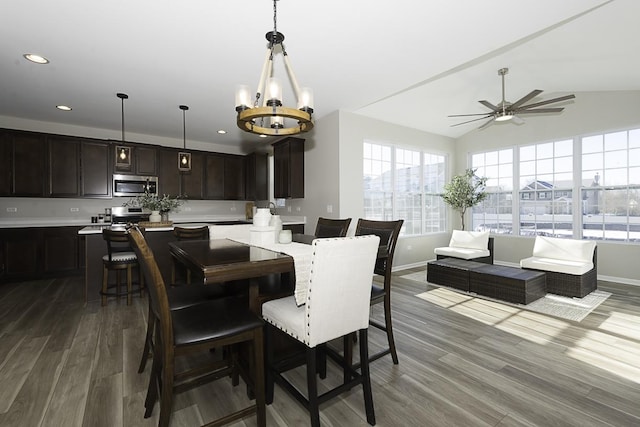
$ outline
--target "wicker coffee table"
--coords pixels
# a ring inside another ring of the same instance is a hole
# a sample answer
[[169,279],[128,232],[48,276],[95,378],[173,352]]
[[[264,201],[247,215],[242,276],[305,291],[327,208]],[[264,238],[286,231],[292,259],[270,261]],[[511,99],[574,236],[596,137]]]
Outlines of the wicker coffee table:
[[483,264],[483,266],[469,270],[469,291],[478,294],[514,303],[524,304],[528,304],[546,295],[546,276],[544,272],[497,265],[491,265]]
[[488,264],[455,258],[443,258],[438,260],[427,262],[427,282],[450,287],[469,292],[470,288],[469,272],[474,269],[487,265]]

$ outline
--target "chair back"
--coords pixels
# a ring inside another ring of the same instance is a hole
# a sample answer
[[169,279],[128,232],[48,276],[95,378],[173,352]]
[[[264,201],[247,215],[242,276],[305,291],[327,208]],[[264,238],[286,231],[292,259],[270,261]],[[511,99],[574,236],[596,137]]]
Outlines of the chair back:
[[377,235],[356,237],[317,239],[313,242],[313,255],[305,310],[304,325],[306,336],[302,337],[307,345],[311,347],[368,327],[372,276],[379,243]]
[[[102,232],[103,239],[105,240],[107,247],[108,254],[108,258],[109,262],[112,262],[115,255],[119,254],[132,253],[133,251],[128,238],[127,232],[123,230],[112,230],[105,227]],[[133,258],[133,255],[130,256]]]
[[162,343],[167,343],[166,349],[172,348],[173,340],[173,331],[171,321],[170,309],[164,281],[152,251],[149,247],[143,234],[138,227],[133,227],[127,230],[128,237],[143,272],[145,281],[149,294],[151,311],[158,321],[161,333],[160,338]]
[[347,234],[349,226],[351,222],[351,218],[343,219],[331,219],[320,217],[318,219],[314,235],[317,238],[340,237],[345,237]]
[[174,227],[173,232],[178,241],[185,240],[209,240],[209,227],[205,225],[200,227],[191,228],[185,227]]
[[390,278],[394,254],[396,245],[404,220],[388,221],[382,221],[359,219],[357,225],[355,233],[356,236],[373,234],[380,238],[380,247],[378,257],[375,268],[375,273],[381,275],[385,276],[385,291],[390,285]]

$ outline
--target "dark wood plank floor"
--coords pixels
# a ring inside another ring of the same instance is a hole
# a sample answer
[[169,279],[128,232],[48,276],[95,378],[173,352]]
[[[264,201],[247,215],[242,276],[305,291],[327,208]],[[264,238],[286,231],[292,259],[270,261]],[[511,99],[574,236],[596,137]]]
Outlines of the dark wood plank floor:
[[[476,300],[448,306],[433,304],[414,297],[428,286],[400,278],[406,271],[395,274],[393,300],[394,316],[400,364],[394,367],[389,356],[372,363],[373,390],[377,421],[379,426],[639,426],[640,418],[640,287],[600,282],[599,287],[614,294],[580,323],[564,320]],[[136,372],[144,336],[146,303],[135,297],[133,306],[112,302],[106,307],[82,304],[83,278],[71,278],[0,285],[0,426],[156,426],[158,407],[151,419],[143,420],[143,404],[150,365],[142,375]],[[246,390],[241,386],[233,388],[228,381],[220,381],[181,394],[176,398],[171,426],[197,426],[231,408],[246,405]],[[366,426],[361,390],[356,389],[321,407],[321,423],[328,426]],[[268,407],[268,426],[308,425],[308,414],[278,387],[273,405]],[[370,333],[372,352],[385,338],[374,329]],[[301,369],[291,374],[295,381],[305,381]],[[334,368],[326,381],[336,382],[340,375]],[[373,307],[372,316],[381,317],[381,307]],[[252,418],[236,425],[255,425]]]

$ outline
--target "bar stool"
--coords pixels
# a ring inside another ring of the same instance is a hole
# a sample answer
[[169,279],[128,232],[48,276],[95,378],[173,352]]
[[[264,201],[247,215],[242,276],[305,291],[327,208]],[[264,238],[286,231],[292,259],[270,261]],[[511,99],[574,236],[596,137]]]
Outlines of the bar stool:
[[[127,295],[127,305],[131,305],[133,289],[132,270],[138,268],[138,284],[141,297],[144,297],[144,285],[143,276],[138,264],[138,260],[130,245],[126,231],[118,231],[104,228],[102,234],[107,246],[107,254],[103,256],[103,280],[101,292],[102,298],[102,306],[107,305],[107,296],[115,296],[119,302],[120,296]],[[121,292],[121,272],[126,271],[127,288],[126,292]],[[114,271],[116,275],[116,285],[109,285],[109,271]],[[115,291],[109,290],[115,287]]]
[[[206,226],[191,228],[174,226],[173,233],[178,241],[187,240],[209,240],[209,227],[205,225]],[[175,260],[172,266],[172,270],[171,283],[174,284],[176,283],[176,265]],[[191,271],[188,269],[186,269],[186,284],[191,284]]]

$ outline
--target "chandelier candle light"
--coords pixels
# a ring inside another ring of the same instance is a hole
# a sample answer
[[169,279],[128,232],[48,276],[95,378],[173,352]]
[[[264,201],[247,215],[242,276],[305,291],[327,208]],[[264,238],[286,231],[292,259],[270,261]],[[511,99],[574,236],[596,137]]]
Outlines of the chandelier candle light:
[[[248,86],[242,85],[237,86],[235,104],[237,113],[237,126],[244,131],[266,136],[291,135],[309,131],[315,126],[312,118],[313,108],[313,93],[311,89],[306,87],[300,88],[297,81],[283,43],[284,35],[277,31],[277,13],[276,4],[278,0],[273,0],[274,19],[274,30],[266,33],[265,37],[269,43],[254,101],[251,101],[251,92]],[[286,69],[297,99],[297,108],[284,107],[282,103],[282,85],[279,79],[273,76],[273,58],[279,45]],[[286,119],[294,119],[297,124],[287,125]]]

